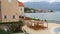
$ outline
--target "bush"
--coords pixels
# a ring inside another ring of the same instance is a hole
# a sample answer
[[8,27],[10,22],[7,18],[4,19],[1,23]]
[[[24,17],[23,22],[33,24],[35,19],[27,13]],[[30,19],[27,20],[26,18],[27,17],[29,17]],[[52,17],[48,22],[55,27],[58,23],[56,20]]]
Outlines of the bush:
[[20,21],[18,22],[20,26],[24,26],[24,22],[22,20],[18,20]]
[[47,20],[44,21],[47,22]]
[[15,33],[22,32],[24,32],[22,30],[22,26],[24,26],[24,25],[23,21],[19,20],[16,24],[12,24],[11,27],[11,32]]
[[0,34],[10,34],[12,32],[8,31],[10,30],[6,31],[2,29],[0,29]]
[[31,20],[41,20],[39,19],[31,18],[33,19]]
[[[18,22],[0,22],[0,26],[1,24],[8,26],[9,28],[11,33],[14,33],[23,32],[22,29],[23,24],[24,25],[23,21],[19,20]],[[8,24],[9,25],[7,25],[7,24]]]

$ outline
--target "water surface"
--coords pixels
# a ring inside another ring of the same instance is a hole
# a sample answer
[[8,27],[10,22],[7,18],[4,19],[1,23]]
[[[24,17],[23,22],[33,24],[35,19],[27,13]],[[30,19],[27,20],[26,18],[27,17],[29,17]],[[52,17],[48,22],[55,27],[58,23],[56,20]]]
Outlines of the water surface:
[[51,12],[49,13],[25,13],[25,16],[32,18],[38,18],[42,20],[54,21],[60,21],[60,12]]

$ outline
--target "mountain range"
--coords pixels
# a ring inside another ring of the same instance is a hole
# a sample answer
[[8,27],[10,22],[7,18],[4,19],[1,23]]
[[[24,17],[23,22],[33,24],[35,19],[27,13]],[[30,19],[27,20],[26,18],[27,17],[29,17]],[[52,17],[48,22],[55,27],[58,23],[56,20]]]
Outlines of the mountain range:
[[60,2],[53,2],[51,3],[47,2],[25,2],[24,5],[26,7],[38,9],[45,9],[57,11],[60,11]]

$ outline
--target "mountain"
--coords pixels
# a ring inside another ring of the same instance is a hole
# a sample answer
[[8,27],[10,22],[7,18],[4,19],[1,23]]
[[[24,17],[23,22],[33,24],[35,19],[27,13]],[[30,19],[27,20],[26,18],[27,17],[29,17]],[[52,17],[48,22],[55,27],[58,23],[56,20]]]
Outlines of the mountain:
[[51,3],[47,2],[28,2],[24,3],[25,7],[33,8],[38,9],[47,9],[56,11],[60,11],[60,2],[55,2]]

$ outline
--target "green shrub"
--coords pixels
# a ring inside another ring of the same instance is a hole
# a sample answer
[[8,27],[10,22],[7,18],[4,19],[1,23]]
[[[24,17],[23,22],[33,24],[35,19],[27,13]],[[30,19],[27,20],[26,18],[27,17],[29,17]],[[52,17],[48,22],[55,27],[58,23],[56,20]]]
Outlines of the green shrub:
[[[1,24],[5,25],[9,26],[10,31],[11,33],[15,33],[22,32],[22,26],[24,25],[23,21],[19,20],[18,22],[0,22],[0,26]],[[9,25],[7,25],[7,24],[8,24]]]
[[32,20],[39,20],[41,19],[32,18]]
[[8,31],[10,30],[6,31],[2,29],[0,29],[0,34],[10,34],[12,32]]

